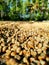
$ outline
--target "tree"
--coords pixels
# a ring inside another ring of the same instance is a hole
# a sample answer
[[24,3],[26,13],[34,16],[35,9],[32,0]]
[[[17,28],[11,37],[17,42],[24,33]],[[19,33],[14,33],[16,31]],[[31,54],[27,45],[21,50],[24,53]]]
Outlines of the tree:
[[0,0],[0,20],[47,20],[48,19],[49,21],[49,8],[48,4],[49,4],[48,0]]
[[3,20],[8,19],[8,15],[9,9],[7,4],[5,0],[1,0],[0,3],[0,17],[1,15],[0,20]]

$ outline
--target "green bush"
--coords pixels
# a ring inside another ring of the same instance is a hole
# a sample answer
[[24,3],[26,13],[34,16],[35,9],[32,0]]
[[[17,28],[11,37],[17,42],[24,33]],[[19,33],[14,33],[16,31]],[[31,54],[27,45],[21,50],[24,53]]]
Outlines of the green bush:
[[49,11],[48,4],[48,0],[32,0],[32,2],[29,1],[31,0],[22,1],[24,0],[12,0],[14,1],[10,0],[1,0],[0,3],[0,20],[16,20],[14,21],[21,20],[26,20],[24,21],[31,20],[40,21],[45,20],[49,20]]

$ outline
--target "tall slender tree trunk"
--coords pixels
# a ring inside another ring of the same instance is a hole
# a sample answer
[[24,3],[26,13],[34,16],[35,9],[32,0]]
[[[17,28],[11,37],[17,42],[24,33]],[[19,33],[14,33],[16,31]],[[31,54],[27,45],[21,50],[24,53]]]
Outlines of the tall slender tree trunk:
[[49,0],[48,1],[48,9],[49,7]]
[[0,14],[1,16],[1,20],[3,20],[4,12],[2,9]]
[[25,8],[26,6],[24,0],[22,3],[22,13],[25,14]]

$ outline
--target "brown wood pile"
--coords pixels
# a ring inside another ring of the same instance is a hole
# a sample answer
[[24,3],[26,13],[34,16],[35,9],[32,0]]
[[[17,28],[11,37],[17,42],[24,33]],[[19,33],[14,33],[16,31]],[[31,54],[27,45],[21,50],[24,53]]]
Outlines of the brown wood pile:
[[0,22],[0,65],[49,65],[49,22],[44,22],[42,23],[38,22],[40,23],[34,22],[36,23],[29,22],[31,23],[25,22],[2,22],[4,23]]

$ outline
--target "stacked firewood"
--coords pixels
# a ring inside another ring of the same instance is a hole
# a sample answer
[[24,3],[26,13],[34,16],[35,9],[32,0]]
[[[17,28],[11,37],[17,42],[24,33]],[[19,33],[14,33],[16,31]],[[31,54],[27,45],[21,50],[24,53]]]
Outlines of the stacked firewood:
[[21,24],[23,23],[19,24],[14,24],[16,23],[10,24],[12,23],[8,24],[10,23],[6,24],[0,25],[0,65],[49,65],[49,32],[41,28],[35,28],[37,27],[33,28],[31,26],[31,29],[25,30],[27,29],[23,28],[23,26],[18,26],[22,24],[22,25],[25,25],[27,23]]

